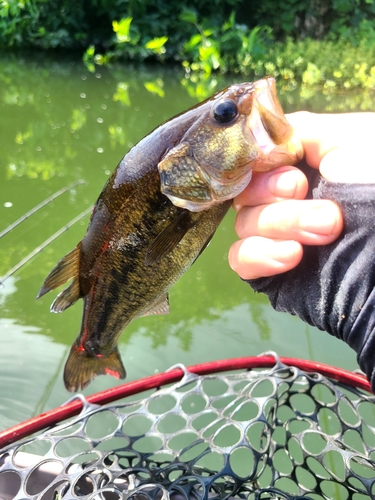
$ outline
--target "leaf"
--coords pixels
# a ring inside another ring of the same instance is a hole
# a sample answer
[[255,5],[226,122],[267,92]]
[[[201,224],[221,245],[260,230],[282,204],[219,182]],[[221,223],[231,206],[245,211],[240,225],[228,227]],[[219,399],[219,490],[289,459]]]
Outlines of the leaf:
[[112,24],[113,30],[116,34],[117,41],[120,43],[128,42],[131,40],[130,35],[130,26],[132,21],[132,17],[126,17],[128,18],[124,18],[119,21],[113,21]]
[[164,45],[167,42],[168,38],[167,36],[163,36],[161,37],[155,38],[149,41],[145,44],[145,48],[148,49],[158,52]]
[[197,45],[202,43],[202,35],[200,34],[194,34],[188,41],[184,43],[184,50],[188,52],[195,48]]
[[223,24],[222,29],[224,32],[230,29],[232,29],[232,31],[235,27],[235,20],[236,12],[234,11],[232,11],[228,20]]
[[179,16],[179,20],[194,24],[196,24],[198,21],[196,13],[192,10],[189,9],[185,9]]
[[86,50],[83,56],[83,60],[84,62],[88,62],[94,57],[95,53],[95,46],[91,45],[86,49]]

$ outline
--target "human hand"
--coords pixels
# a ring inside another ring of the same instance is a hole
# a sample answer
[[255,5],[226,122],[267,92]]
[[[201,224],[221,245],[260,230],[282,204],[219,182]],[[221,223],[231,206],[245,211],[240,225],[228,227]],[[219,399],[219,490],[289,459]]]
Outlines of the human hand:
[[[282,273],[295,267],[302,260],[303,250],[302,245],[326,245],[335,240],[342,231],[343,221],[341,213],[337,205],[329,200],[304,200],[308,187],[307,177],[295,167],[285,166],[263,173],[255,173],[250,184],[234,201],[233,205],[237,213],[235,228],[240,239],[231,246],[229,253],[229,264],[244,279],[253,279]],[[372,144],[375,127],[375,113],[321,114],[298,112],[287,116],[304,148],[306,162],[314,169],[319,169],[322,176],[330,182],[362,183],[375,182],[375,163]]]

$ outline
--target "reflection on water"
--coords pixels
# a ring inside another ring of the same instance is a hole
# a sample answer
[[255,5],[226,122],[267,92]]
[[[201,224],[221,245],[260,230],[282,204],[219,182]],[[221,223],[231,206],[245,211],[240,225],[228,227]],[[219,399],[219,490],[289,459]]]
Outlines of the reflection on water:
[[5,428],[28,417],[42,412],[46,403],[50,398],[52,393],[59,384],[59,378],[62,360],[67,352],[67,347],[60,344],[55,344],[35,326],[21,326],[15,319],[0,319],[1,343],[0,366],[1,393],[0,402],[1,428]]
[[[38,60],[34,58],[0,58],[0,131],[2,150],[0,161],[0,232],[39,203],[68,184],[84,179],[88,184],[79,184],[51,202],[0,239],[0,277],[4,275],[22,259],[75,217],[92,206],[110,173],[129,148],[161,122],[196,103],[198,94],[202,98],[226,85],[229,81],[191,82],[176,70],[120,66],[91,73],[79,62],[49,60],[44,57]],[[120,349],[130,380],[161,371],[178,362],[190,364],[222,358],[256,354],[268,350],[276,350],[279,354],[314,359],[352,369],[356,368],[354,353],[342,343],[288,315],[275,313],[264,296],[255,294],[228,268],[227,251],[235,236],[233,228],[234,214],[230,212],[209,247],[170,293],[171,315],[134,320],[120,338]],[[82,307],[78,304],[59,315],[48,312],[54,295],[50,294],[36,302],[35,298],[45,277],[58,260],[74,247],[83,236],[88,220],[87,215],[8,279],[0,291],[0,425],[1,429],[62,403],[69,397],[62,383],[62,369],[69,348],[79,329]],[[360,109],[370,105],[367,96],[304,95],[303,88],[293,92],[281,93],[284,109],[288,111],[305,108],[317,111],[328,109]],[[112,377],[99,377],[83,392],[87,394],[119,384]],[[236,82],[247,79],[236,75]]]

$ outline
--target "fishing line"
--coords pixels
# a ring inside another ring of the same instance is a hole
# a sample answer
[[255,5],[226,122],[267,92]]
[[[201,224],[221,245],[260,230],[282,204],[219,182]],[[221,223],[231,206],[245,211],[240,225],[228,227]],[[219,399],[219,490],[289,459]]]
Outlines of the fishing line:
[[5,280],[7,279],[22,267],[36,255],[57,238],[75,224],[91,212],[92,208],[91,206],[85,210],[60,229],[46,240],[12,268],[1,278],[0,283],[0,287],[2,287]]
[[86,181],[82,180],[79,180],[61,189],[47,198],[39,204],[37,205],[17,220],[2,231],[0,233],[0,238],[1,238],[11,231],[29,217],[35,213],[40,209],[51,202],[56,198],[74,187],[81,184],[86,184]]

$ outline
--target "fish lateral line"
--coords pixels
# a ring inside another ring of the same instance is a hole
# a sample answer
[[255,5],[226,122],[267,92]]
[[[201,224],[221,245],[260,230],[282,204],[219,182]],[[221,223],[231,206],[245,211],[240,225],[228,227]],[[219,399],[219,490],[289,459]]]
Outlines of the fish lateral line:
[[106,240],[103,245],[102,248],[102,253],[104,253],[107,249],[109,245],[109,240]]

